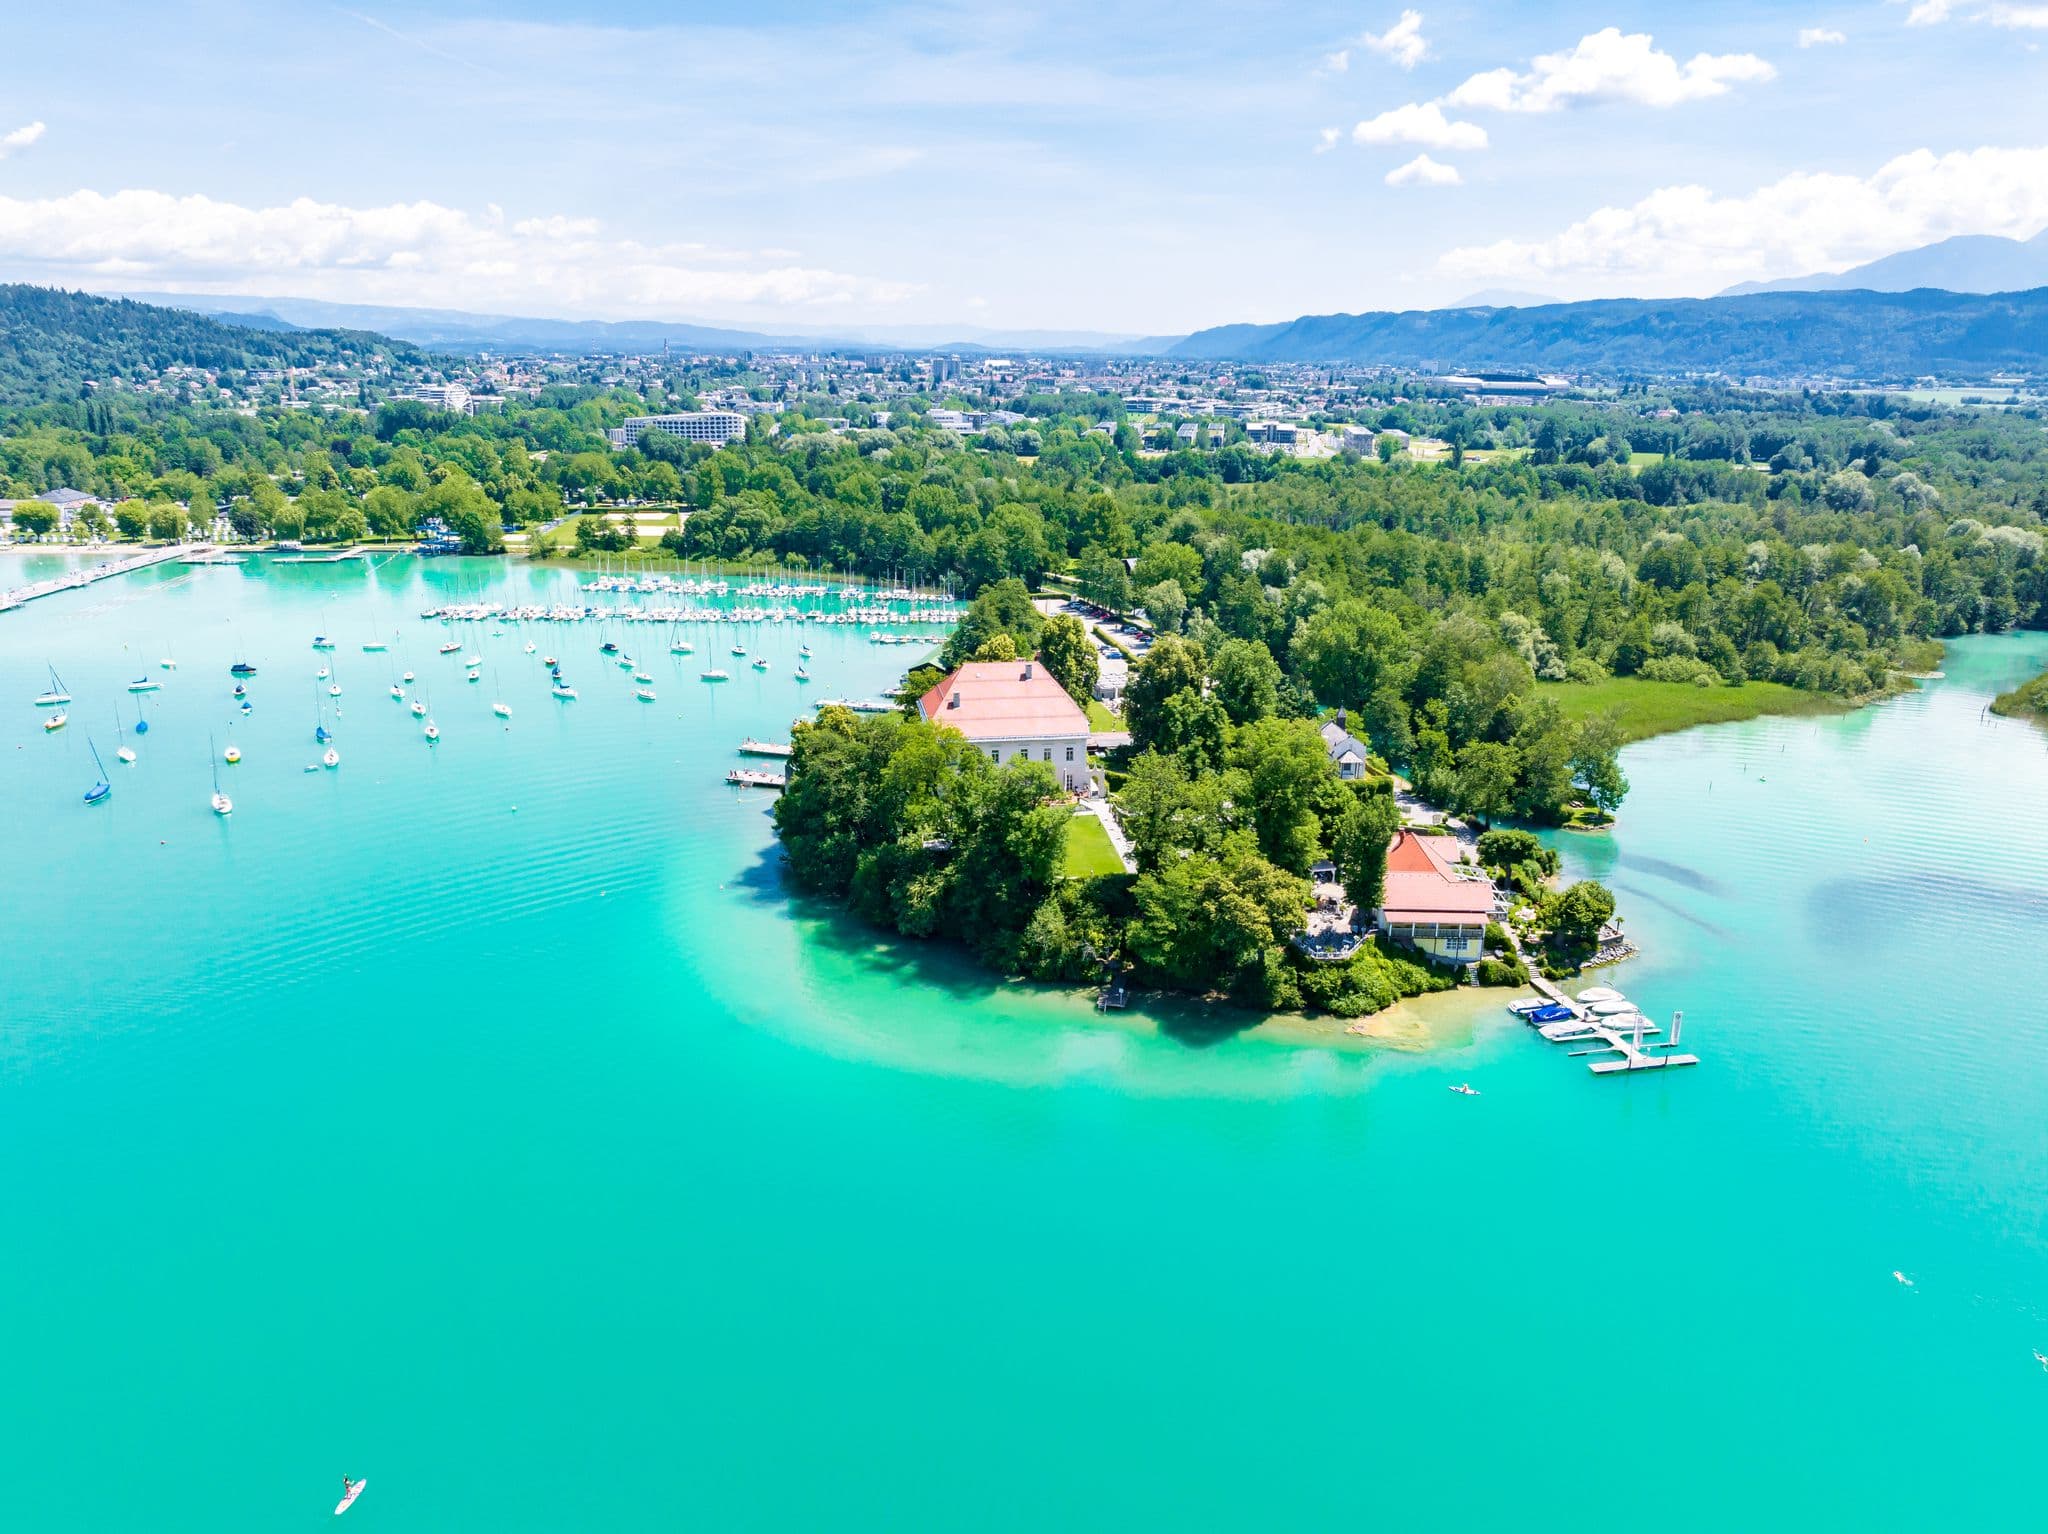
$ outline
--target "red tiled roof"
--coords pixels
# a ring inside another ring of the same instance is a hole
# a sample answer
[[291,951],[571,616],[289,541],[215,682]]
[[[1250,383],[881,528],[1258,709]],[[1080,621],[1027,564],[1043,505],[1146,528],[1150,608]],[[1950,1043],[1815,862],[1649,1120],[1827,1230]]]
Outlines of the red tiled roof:
[[[1022,660],[1009,662],[965,663],[934,686],[919,700],[920,713],[929,722],[958,729],[970,740],[1057,739],[1084,737],[1090,732],[1086,715],[1040,662]],[[958,706],[947,705],[957,695]]]
[[1382,917],[1389,924],[1482,922],[1492,913],[1493,887],[1483,878],[1463,878],[1452,872],[1455,862],[1448,850],[1456,844],[1450,838],[1424,837],[1404,828],[1389,848]]

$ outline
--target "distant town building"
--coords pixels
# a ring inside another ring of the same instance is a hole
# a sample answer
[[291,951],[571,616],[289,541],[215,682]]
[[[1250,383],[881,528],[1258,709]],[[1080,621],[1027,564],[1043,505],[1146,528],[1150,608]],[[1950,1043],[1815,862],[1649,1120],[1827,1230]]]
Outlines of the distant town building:
[[618,429],[621,446],[634,446],[646,432],[657,431],[689,441],[709,443],[716,446],[744,437],[746,430],[746,417],[734,411],[716,410],[628,417]]
[[467,387],[458,383],[416,385],[397,391],[395,398],[421,402],[437,408],[460,414],[469,414],[471,395]]
[[1019,759],[1043,761],[1066,790],[1081,793],[1089,784],[1086,750],[1089,729],[1087,717],[1066,691],[1035,659],[1014,662],[967,662],[936,684],[919,701],[920,714],[930,723],[956,729],[998,764]]

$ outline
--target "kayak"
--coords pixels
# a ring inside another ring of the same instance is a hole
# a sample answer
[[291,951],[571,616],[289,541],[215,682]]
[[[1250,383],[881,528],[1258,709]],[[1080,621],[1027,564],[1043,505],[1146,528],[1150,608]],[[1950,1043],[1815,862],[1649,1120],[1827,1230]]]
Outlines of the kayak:
[[337,1505],[334,1511],[337,1516],[345,1512],[362,1493],[367,1483],[366,1477],[353,1483],[347,1494]]

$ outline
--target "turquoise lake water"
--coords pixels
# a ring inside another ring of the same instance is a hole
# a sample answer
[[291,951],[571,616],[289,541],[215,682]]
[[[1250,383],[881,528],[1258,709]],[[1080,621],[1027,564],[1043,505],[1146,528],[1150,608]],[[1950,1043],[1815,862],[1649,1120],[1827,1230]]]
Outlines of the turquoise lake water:
[[[787,905],[762,796],[722,785],[737,740],[786,730],[798,633],[761,634],[775,671],[708,688],[694,675],[724,644],[707,629],[687,659],[634,632],[661,699],[640,705],[588,626],[533,629],[583,694],[554,704],[520,630],[471,629],[486,680],[469,687],[418,608],[448,598],[565,596],[567,576],[521,566],[398,559],[381,566],[155,570],[0,614],[0,1199],[0,1462],[8,1530],[275,1531],[327,1527],[342,1474],[370,1477],[351,1530],[538,1530],[2004,1528],[2029,1523],[2048,1388],[2048,1076],[2041,956],[2048,919],[2048,733],[1983,713],[1990,694],[2048,663],[2048,635],[1957,643],[1942,682],[1853,716],[1726,725],[1633,746],[1620,831],[1562,840],[1573,870],[1610,881],[1646,957],[1610,974],[1660,1018],[1681,1007],[1701,1069],[1607,1080],[1502,1017],[1464,1046],[1420,1056],[1161,1039]],[[820,695],[874,692],[912,656],[837,630],[811,633]],[[339,770],[313,773],[318,631],[337,637]],[[125,682],[160,675],[136,765],[113,763]],[[385,688],[400,665],[419,672],[445,739],[433,749]],[[207,733],[242,748],[230,821],[211,816]],[[75,697],[70,728],[46,738],[30,702],[53,662]],[[232,714],[228,663],[257,660],[254,715]],[[89,731],[109,763],[114,799],[88,810]]]

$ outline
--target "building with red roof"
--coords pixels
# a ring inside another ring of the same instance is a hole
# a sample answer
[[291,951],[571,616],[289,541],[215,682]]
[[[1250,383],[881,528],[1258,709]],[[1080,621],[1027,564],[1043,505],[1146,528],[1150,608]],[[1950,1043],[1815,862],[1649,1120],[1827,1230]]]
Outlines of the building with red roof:
[[1431,957],[1453,963],[1475,962],[1483,953],[1484,929],[1493,912],[1494,894],[1491,883],[1479,870],[1456,859],[1457,842],[1451,837],[1421,835],[1403,828],[1388,849],[1385,889],[1377,924],[1380,934],[1410,944]]
[[932,724],[956,729],[999,764],[1022,758],[1044,762],[1068,791],[1083,792],[1089,784],[1086,751],[1089,729],[1087,717],[1062,686],[1034,658],[1013,662],[966,662],[935,685],[918,700],[921,716]]

